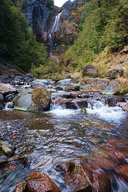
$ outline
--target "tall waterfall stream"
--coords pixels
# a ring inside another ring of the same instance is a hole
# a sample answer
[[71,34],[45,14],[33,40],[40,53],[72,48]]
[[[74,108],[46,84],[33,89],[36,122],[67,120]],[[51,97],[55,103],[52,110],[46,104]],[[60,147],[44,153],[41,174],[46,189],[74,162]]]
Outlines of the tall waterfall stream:
[[52,37],[52,33],[56,33],[58,30],[59,32],[60,20],[62,13],[60,13],[55,17],[55,21],[54,21],[52,26],[48,33],[49,40],[50,54],[49,52],[50,56],[51,58],[53,55],[53,44]]

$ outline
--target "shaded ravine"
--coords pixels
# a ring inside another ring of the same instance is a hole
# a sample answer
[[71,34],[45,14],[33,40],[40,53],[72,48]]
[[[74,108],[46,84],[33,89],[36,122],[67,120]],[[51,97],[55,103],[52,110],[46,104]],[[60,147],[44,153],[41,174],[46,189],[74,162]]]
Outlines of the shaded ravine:
[[[119,106],[113,107],[109,107],[101,101],[96,101],[92,108],[90,105],[86,109],[87,113],[82,114],[79,109],[74,110],[70,109],[66,109],[65,105],[62,106],[53,104],[50,111],[46,113],[39,114],[35,114],[27,112],[15,111],[3,111],[0,113],[1,131],[1,138],[3,139],[7,137],[11,140],[11,135],[14,135],[12,139],[12,143],[18,141],[21,137],[23,142],[19,145],[17,144],[19,152],[16,152],[27,156],[27,162],[21,161],[17,163],[17,161],[4,164],[1,168],[0,185],[0,191],[3,192],[7,191],[11,192],[14,188],[16,183],[20,178],[25,179],[28,175],[30,173],[37,170],[47,173],[51,178],[63,192],[71,191],[70,187],[66,186],[61,171],[57,169],[57,165],[65,163],[71,161],[79,162],[80,159],[91,157],[92,153],[105,143],[110,139],[121,140],[127,140],[128,136],[128,129],[127,131],[128,119],[127,115]],[[119,191],[117,192],[127,191],[128,189],[127,184],[124,179],[115,174],[114,170],[108,170],[107,170],[110,175],[112,187],[112,192]],[[16,136],[18,133],[19,139]],[[25,121],[26,125],[23,125]],[[16,128],[13,130],[14,126]],[[127,161],[124,163],[127,164]]]

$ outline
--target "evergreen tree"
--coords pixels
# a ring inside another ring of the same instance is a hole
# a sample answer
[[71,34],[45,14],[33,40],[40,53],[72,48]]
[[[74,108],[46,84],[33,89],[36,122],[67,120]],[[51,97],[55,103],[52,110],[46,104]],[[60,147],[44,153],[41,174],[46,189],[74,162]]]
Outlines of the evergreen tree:
[[28,25],[27,21],[25,21],[24,17],[21,11],[21,7],[18,3],[17,6],[9,0],[1,0],[0,3],[0,56],[6,58],[10,60],[16,65],[25,71],[29,71],[31,67],[32,63],[37,66],[42,63],[45,62],[47,55],[46,50],[44,46],[36,42],[36,38],[33,34],[32,30],[28,29]]

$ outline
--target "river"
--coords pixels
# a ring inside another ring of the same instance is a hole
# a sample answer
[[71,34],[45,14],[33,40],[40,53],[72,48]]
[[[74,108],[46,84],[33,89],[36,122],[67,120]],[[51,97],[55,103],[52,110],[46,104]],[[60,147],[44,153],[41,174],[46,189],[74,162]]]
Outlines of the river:
[[[27,154],[28,161],[27,164],[19,163],[15,169],[6,169],[1,166],[0,187],[0,192],[12,192],[15,186],[19,179],[24,179],[32,172],[38,170],[47,173],[50,177],[57,185],[61,190],[62,192],[66,192],[70,191],[68,187],[65,184],[63,177],[57,169],[57,165],[68,162],[69,160],[73,160],[78,161],[82,158],[86,158],[87,156],[91,156],[92,152],[99,148],[102,144],[106,143],[108,139],[124,140],[128,140],[128,114],[124,111],[117,105],[114,107],[109,107],[105,104],[104,99],[96,99],[93,106],[88,105],[86,113],[81,113],[79,108],[75,110],[71,109],[66,109],[65,105],[61,106],[57,105],[52,105],[50,111],[44,112],[37,114],[27,112],[11,110],[4,110],[0,112],[0,118],[1,126],[5,124],[12,126],[13,122],[25,122],[26,134],[24,129],[22,133],[23,135],[27,134],[27,145],[31,146],[31,150],[24,150],[22,154]],[[116,191],[120,192],[124,191],[128,191],[128,188],[126,183],[121,184],[118,182],[117,188],[112,188],[112,192]]]

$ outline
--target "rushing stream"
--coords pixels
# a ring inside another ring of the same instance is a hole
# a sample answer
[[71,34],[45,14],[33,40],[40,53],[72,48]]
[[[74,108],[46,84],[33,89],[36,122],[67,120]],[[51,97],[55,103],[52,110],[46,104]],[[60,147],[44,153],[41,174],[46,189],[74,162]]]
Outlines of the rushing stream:
[[[53,105],[51,106],[51,110],[45,113],[37,114],[26,112],[11,110],[4,110],[0,113],[0,117],[1,127],[6,121],[8,128],[11,123],[19,121],[25,121],[26,125],[26,132],[25,134],[25,129],[22,135],[27,134],[27,143],[29,150],[23,150],[23,154],[27,154],[28,160],[27,164],[22,162],[17,165],[15,169],[6,169],[1,167],[0,186],[0,192],[12,192],[16,184],[19,179],[25,179],[32,171],[38,170],[47,173],[50,177],[57,185],[61,190],[63,192],[70,191],[65,185],[63,177],[57,169],[57,165],[72,160],[79,161],[80,158],[86,158],[86,156],[90,156],[92,152],[109,139],[115,139],[120,140],[128,138],[128,118],[127,113],[123,111],[120,107],[109,107],[102,100],[94,102],[93,108],[89,105],[86,113],[81,114],[79,108],[75,110],[71,109],[66,109],[65,106]],[[128,187],[126,183],[118,180],[114,175],[115,179],[115,183],[112,188],[112,192],[124,192],[128,191]]]

